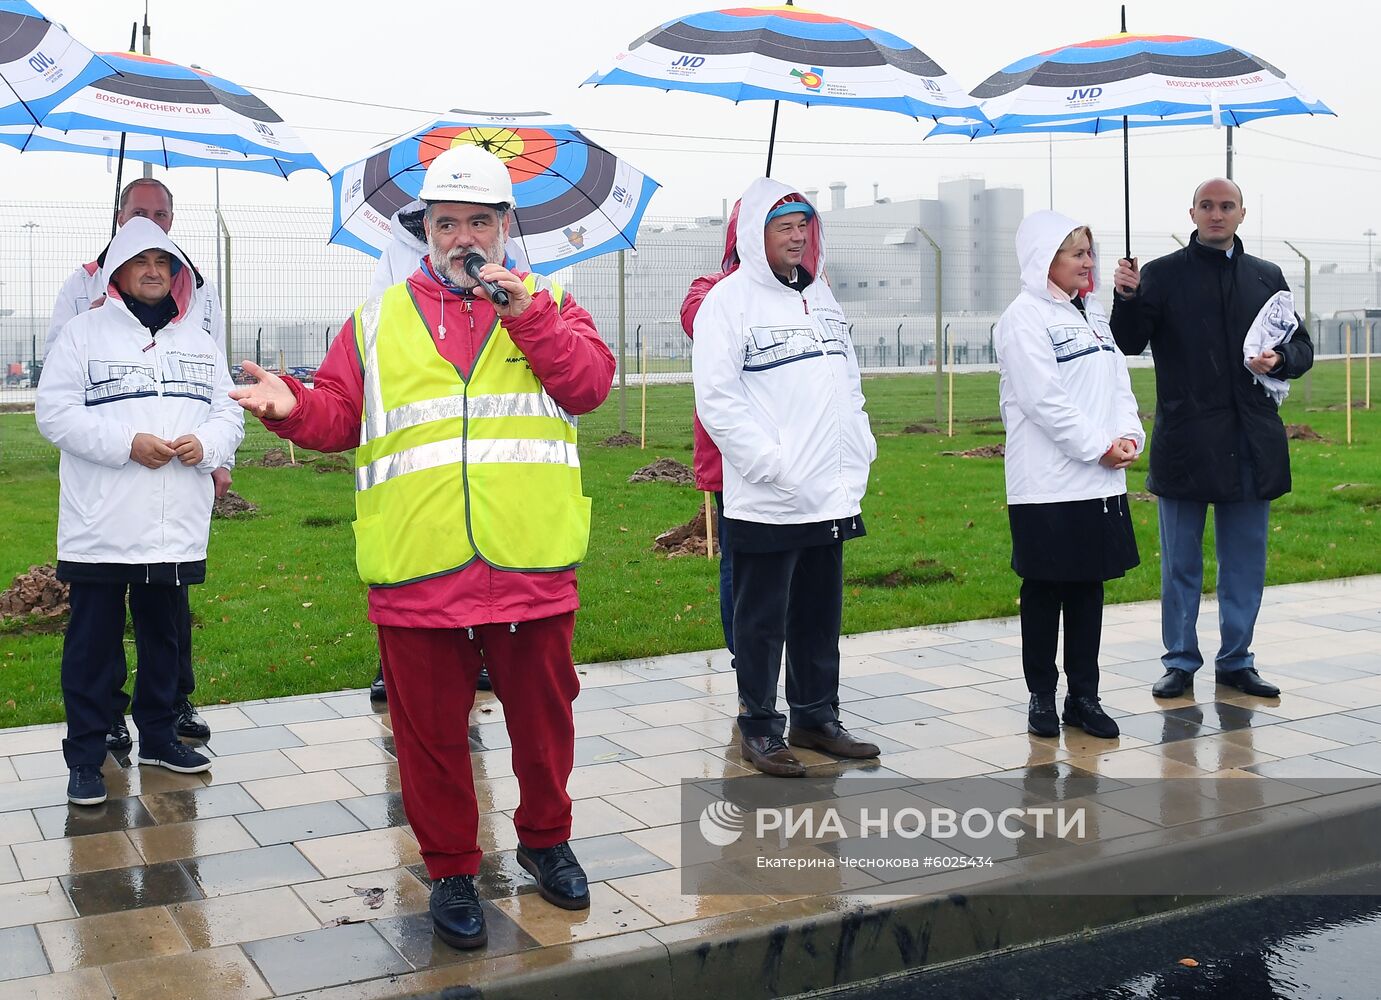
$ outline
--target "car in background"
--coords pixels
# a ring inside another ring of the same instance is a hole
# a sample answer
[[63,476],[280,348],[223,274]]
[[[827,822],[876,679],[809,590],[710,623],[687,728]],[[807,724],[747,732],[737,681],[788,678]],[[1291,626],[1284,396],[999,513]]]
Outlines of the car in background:
[[300,381],[304,383],[312,383],[317,370],[316,366],[290,366],[287,370],[287,374],[292,376]]

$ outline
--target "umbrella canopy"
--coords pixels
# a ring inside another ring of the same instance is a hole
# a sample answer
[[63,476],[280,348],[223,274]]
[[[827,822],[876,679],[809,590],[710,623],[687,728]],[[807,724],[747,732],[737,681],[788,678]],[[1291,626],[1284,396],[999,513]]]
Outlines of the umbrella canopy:
[[0,125],[35,124],[72,91],[115,72],[112,67],[23,0],[0,0]]
[[[295,170],[314,167],[324,169],[300,156],[274,156],[257,153],[242,153],[204,142],[135,133],[128,134],[111,131],[63,131],[28,125],[0,125],[0,144],[9,145],[23,152],[56,152],[101,155],[114,159],[122,154],[124,158],[166,167],[203,167],[236,169],[285,176]],[[123,154],[120,147],[124,139]]]
[[974,92],[989,119],[985,124],[956,126],[940,122],[928,135],[961,134],[974,138],[1025,133],[1074,132],[1095,133],[1120,128],[1123,134],[1125,257],[1131,258],[1129,129],[1135,127],[1215,124],[1232,126],[1264,117],[1295,114],[1334,114],[1325,104],[1305,95],[1274,66],[1242,50],[1208,39],[1171,35],[1128,35],[1123,7],[1121,33],[1044,52],[1014,63],[985,80]]
[[272,156],[286,165],[283,172],[305,168],[326,170],[295,133],[272,108],[243,87],[200,70],[133,53],[100,54],[119,74],[95,80],[67,96],[42,118],[42,126],[60,131],[135,133],[209,144],[243,154]]
[[1078,43],[1021,59],[992,75],[972,92],[989,121],[985,123],[939,123],[930,134],[984,135],[1059,132],[1095,133],[1122,128],[1124,115],[1129,127],[1199,125],[1237,125],[1273,115],[1334,114],[1326,105],[1304,92],[1279,69],[1255,55],[1211,39],[1169,35],[1118,35]]
[[739,101],[764,100],[864,108],[896,112],[916,118],[960,116],[983,120],[974,103],[935,61],[903,38],[869,25],[789,5],[725,9],[693,14],[663,24],[630,43],[607,68],[591,75],[584,84],[617,84],[692,91]]
[[[957,118],[979,123],[985,120],[978,107],[934,60],[903,38],[869,25],[793,6],[733,8],[696,13],[665,23],[634,40],[605,68],[591,75],[582,85],[631,85],[709,94],[735,101],[765,100],[871,109],[900,113],[916,118]],[[776,104],[769,141],[775,141]],[[769,146],[767,171],[770,176],[773,149]]]
[[534,271],[544,274],[600,254],[633,247],[637,227],[651,197],[660,185],[569,126],[542,112],[494,115],[456,109],[384,145],[332,175],[333,223],[330,241],[380,257],[391,239],[390,217],[419,196],[426,168],[441,151],[466,142],[486,148],[505,162],[514,185],[515,210],[510,237],[521,245]]

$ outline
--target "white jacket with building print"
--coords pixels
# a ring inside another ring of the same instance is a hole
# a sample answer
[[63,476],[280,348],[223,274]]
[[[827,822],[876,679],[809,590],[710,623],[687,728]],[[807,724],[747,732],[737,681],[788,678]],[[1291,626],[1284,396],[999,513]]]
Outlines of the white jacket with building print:
[[1054,211],[1038,211],[1027,217],[1017,231],[1016,244],[1023,288],[997,323],[993,337],[1000,372],[999,390],[1001,414],[1006,433],[1005,476],[1009,504],[1050,503],[1117,496],[1126,492],[1125,471],[1106,468],[1098,462],[1117,438],[1135,440],[1139,455],[1145,440],[1125,360],[1113,341],[1106,314],[1095,296],[1096,285],[1086,293],[1084,314],[1048,278],[1050,266],[1064,238],[1082,224]]
[[[202,293],[190,264],[167,236],[150,221],[136,218],[121,228],[108,249],[102,273],[106,298],[100,306],[71,318],[55,338],[37,392],[36,415],[41,434],[61,449],[58,559],[71,562],[137,564],[199,561],[205,558],[213,497],[212,471],[229,463],[243,436],[242,409],[227,395],[233,386],[219,342],[204,330]],[[181,265],[173,279],[172,292],[179,314],[154,336],[133,315],[109,280],[124,262],[150,248],[165,250]],[[205,455],[194,468],[174,459],[160,469],[150,469],[130,459],[135,434],[150,433],[170,442],[187,433],[199,438]]]
[[815,279],[801,292],[785,285],[773,274],[765,255],[764,228],[768,212],[782,197],[801,194],[785,184],[765,178],[754,181],[742,198],[737,227],[740,267],[709,290],[694,321],[693,372],[697,415],[724,456],[724,510],[727,517],[760,523],[797,524],[844,518],[859,514],[876,445],[866,415],[858,365],[845,316],[823,276],[825,255],[819,214],[812,216],[805,265]]

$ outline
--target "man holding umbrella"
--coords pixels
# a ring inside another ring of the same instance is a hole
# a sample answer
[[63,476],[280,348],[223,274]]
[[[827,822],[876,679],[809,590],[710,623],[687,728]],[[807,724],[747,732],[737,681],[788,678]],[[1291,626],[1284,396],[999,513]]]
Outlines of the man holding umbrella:
[[1203,661],[1196,630],[1203,571],[1203,535],[1208,504],[1214,505],[1221,643],[1215,662],[1217,682],[1259,697],[1278,697],[1280,688],[1259,676],[1250,647],[1264,588],[1270,502],[1291,489],[1287,436],[1275,402],[1254,377],[1299,378],[1313,365],[1313,343],[1301,323],[1288,341],[1244,360],[1244,341],[1265,304],[1288,286],[1278,266],[1248,254],[1236,233],[1246,214],[1241,191],[1233,181],[1216,177],[1196,188],[1189,214],[1196,227],[1188,246],[1138,268],[1135,259],[1119,261],[1114,281],[1116,291],[1111,327],[1118,347],[1130,356],[1152,346],[1158,397],[1146,488],[1158,496],[1162,570],[1162,626],[1165,674],[1152,686],[1155,697],[1172,698],[1184,694]]
[[[44,345],[45,364],[60,331],[72,318],[102,303],[106,296],[102,272],[108,247],[93,261],[77,267],[64,282],[55,301]],[[192,663],[192,629],[188,590],[185,586],[180,590],[179,633],[179,661],[175,729],[179,737],[204,742],[211,738],[210,727],[197,712],[191,701],[195,680]],[[134,218],[147,218],[168,235],[174,218],[172,193],[162,182],[152,178],[139,178],[126,185],[121,191],[116,222],[119,228]],[[198,274],[199,288],[197,325],[219,344],[224,341],[224,322],[219,298],[214,285]],[[134,746],[123,716],[130,700],[123,690],[126,679],[122,670],[114,696],[115,711],[106,738],[107,750],[118,756],[126,756]],[[225,465],[212,473],[215,497],[221,498],[229,488],[234,461],[233,454]]]
[[486,666],[508,723],[521,800],[515,816],[519,864],[535,877],[542,898],[569,910],[590,906],[586,875],[570,849],[571,803],[566,787],[575,754],[572,703],[580,687],[570,652],[577,598],[574,568],[586,554],[590,507],[581,490],[574,415],[594,410],[609,393],[615,365],[589,314],[557,285],[537,274],[515,274],[503,265],[514,191],[508,169],[495,155],[469,144],[442,151],[428,167],[422,187],[428,255],[411,275],[356,311],[331,346],[310,390],[244,362],[258,382],[231,394],[278,435],[315,450],[355,450],[357,566],[369,588],[369,618],[376,623],[407,815],[432,881],[430,910],[436,935],[455,948],[482,947],[488,937],[474,882],[480,863],[477,806],[466,725],[479,669]]

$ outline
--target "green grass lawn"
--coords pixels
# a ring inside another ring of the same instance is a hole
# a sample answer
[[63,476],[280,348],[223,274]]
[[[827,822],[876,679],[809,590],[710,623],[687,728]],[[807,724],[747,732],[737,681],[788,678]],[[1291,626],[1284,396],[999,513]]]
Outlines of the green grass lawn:
[[[208,703],[362,687],[372,678],[378,656],[353,562],[351,477],[345,472],[251,466],[276,440],[252,420],[233,488],[262,508],[254,517],[213,521],[207,584],[192,589],[199,703]],[[869,535],[847,546],[844,629],[848,633],[1015,614],[1017,582],[1011,571],[1001,461],[941,455],[1003,440],[996,410],[996,375],[964,375],[955,380],[956,436],[903,432],[917,422],[934,423],[936,382],[928,375],[867,379],[868,409],[881,446],[864,506]],[[655,535],[691,517],[704,498],[690,487],[627,483],[630,472],[660,456],[691,463],[690,386],[653,386],[649,391],[648,448],[604,448],[598,443],[619,430],[618,394],[581,423],[584,486],[595,502],[591,550],[580,576],[583,606],[576,631],[576,659],[586,662],[713,648],[720,645],[716,565],[702,558],[667,559],[651,550]],[[1381,551],[1374,523],[1381,505],[1381,421],[1374,411],[1353,411],[1355,444],[1343,445],[1342,366],[1325,363],[1314,374],[1309,408],[1300,386],[1282,413],[1288,423],[1309,423],[1327,442],[1291,442],[1295,491],[1274,505],[1270,584],[1381,572]],[[37,435],[31,414],[0,414],[0,587],[30,566],[55,559],[57,457]],[[0,728],[56,720],[63,716],[58,683],[61,634],[13,626],[0,631]],[[1132,503],[1143,565],[1108,588],[1109,602],[1150,599],[1159,592],[1155,503]],[[1144,412],[1153,408],[1152,372],[1138,369],[1132,378]],[[640,390],[631,385],[627,402],[629,430],[638,433]],[[1144,461],[1129,474],[1130,491],[1144,490]]]

